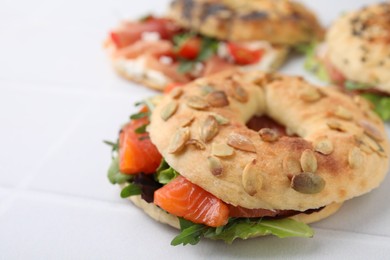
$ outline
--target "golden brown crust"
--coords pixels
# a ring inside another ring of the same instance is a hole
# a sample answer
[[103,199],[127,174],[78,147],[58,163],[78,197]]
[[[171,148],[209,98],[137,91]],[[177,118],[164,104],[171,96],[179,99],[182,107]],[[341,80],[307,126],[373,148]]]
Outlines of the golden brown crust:
[[390,94],[390,3],[387,2],[366,7],[360,10],[343,15],[332,25],[326,37],[327,49],[326,55],[330,61],[347,79],[365,84]]
[[223,0],[219,1],[211,0],[174,0],[171,5],[168,16],[175,20],[181,25],[185,27],[209,36],[224,40],[239,41],[247,41],[264,40],[276,44],[294,45],[304,42],[308,42],[322,37],[323,31],[314,14],[302,5],[296,2],[285,0],[276,1],[272,0]]
[[[148,130],[152,141],[169,164],[182,175],[229,204],[250,208],[306,210],[344,201],[370,191],[381,183],[388,169],[389,142],[383,124],[361,100],[355,100],[331,88],[316,88],[300,78],[253,72],[249,73],[237,72],[224,72],[212,77],[199,79],[183,88],[183,94],[175,99],[166,95],[153,112]],[[266,114],[300,137],[282,137],[274,142],[263,141],[257,132],[247,128],[245,124],[252,116]],[[232,156],[218,156],[212,150],[213,144],[224,144],[235,148]],[[166,116],[167,106],[177,102],[178,109],[164,121],[160,115]],[[196,139],[204,144],[204,150],[185,144],[188,139]],[[224,104],[223,95],[227,96],[228,106],[212,106],[208,104]],[[215,124],[213,118],[222,123],[221,116],[228,120],[229,124]],[[218,95],[207,94],[210,90],[210,86],[216,91],[220,91]],[[191,124],[184,124],[192,118]],[[311,172],[312,174],[299,174],[303,172]]]

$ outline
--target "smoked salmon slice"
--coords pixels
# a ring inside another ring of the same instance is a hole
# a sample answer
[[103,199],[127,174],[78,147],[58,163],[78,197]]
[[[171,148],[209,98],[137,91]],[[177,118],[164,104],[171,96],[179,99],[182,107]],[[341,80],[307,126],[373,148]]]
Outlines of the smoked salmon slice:
[[149,119],[147,117],[136,120],[133,120],[125,126],[121,130],[119,138],[119,167],[121,172],[125,174],[137,174],[142,172],[148,174],[155,173],[162,159],[162,157],[155,146],[149,138],[149,134],[145,132],[143,133],[136,133],[136,130],[141,128],[149,123]]
[[222,226],[228,223],[229,210],[226,204],[207,191],[192,183],[182,176],[179,176],[155,192],[154,197],[154,203],[163,209],[172,214],[179,217],[182,217],[195,223],[204,224],[208,226],[215,227]]

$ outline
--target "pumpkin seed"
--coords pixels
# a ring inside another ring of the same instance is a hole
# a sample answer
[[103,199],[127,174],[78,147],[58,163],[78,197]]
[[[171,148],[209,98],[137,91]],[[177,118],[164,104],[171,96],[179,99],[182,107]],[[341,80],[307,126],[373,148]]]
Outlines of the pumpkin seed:
[[172,153],[171,154],[180,152],[184,147],[186,143],[190,136],[190,131],[188,127],[183,127],[185,128],[179,128],[176,132],[174,136],[172,138],[169,145],[168,152],[168,153]]
[[191,108],[198,110],[203,110],[208,108],[209,106],[209,105],[206,100],[198,96],[191,96],[187,98],[187,103],[185,104]]
[[215,113],[211,113],[212,117],[213,115],[217,121],[220,125],[226,125],[230,123],[230,120],[225,117],[224,117],[221,115]]
[[191,145],[195,147],[196,149],[201,150],[205,150],[206,147],[205,146],[202,142],[196,139],[188,139],[190,140],[186,141],[185,145]]
[[213,143],[211,149],[211,154],[215,156],[222,157],[226,157],[230,156],[234,154],[234,149],[226,144],[224,143]]
[[329,119],[331,120],[328,120],[327,124],[330,129],[338,131],[345,132],[346,130],[339,121],[333,119]]
[[316,88],[310,87],[305,87],[300,94],[300,98],[304,101],[309,102],[313,102],[317,101],[321,98],[321,94],[320,93]]
[[258,131],[260,132],[258,132],[262,140],[266,142],[273,142],[278,140],[279,138],[279,134],[275,130],[268,128],[263,128]]
[[246,90],[240,86],[239,86],[237,82],[233,81],[228,85],[227,91],[229,96],[242,103],[244,103],[248,101],[249,100],[249,96]]
[[183,89],[179,87],[174,88],[172,91],[171,89],[170,95],[173,99],[177,99],[178,98],[182,95],[183,91]]
[[256,159],[253,159],[251,162],[246,165],[243,171],[242,178],[242,182],[245,192],[249,194],[250,196],[254,196],[261,188],[263,183],[263,179],[261,173],[260,175],[255,167],[256,163]]
[[161,113],[161,118],[165,121],[166,121],[176,112],[178,107],[178,103],[175,101],[170,101],[166,106],[162,108]]
[[235,133],[231,133],[228,137],[227,144],[230,146],[239,150],[255,153],[256,153],[256,150],[254,145],[252,141],[247,137],[240,134]]
[[211,172],[214,176],[221,176],[223,172],[223,167],[221,162],[218,158],[213,156],[209,156],[208,158],[209,168]]
[[352,114],[345,108],[341,106],[339,106],[335,109],[334,114],[334,115],[341,119],[346,120],[352,120]]
[[315,144],[315,151],[316,151],[322,154],[327,155],[331,154],[332,153],[334,148],[332,142],[328,139],[323,139],[319,141]]
[[297,175],[294,175],[291,180],[291,187],[298,192],[305,194],[315,194],[320,192],[324,189],[325,185],[325,181],[324,180],[321,176],[308,172],[304,172]]
[[224,107],[229,105],[229,101],[224,91],[215,91],[213,92],[208,94],[206,98],[207,102],[213,107]]
[[381,133],[373,124],[368,121],[364,120],[360,120],[362,121],[359,121],[359,124],[363,129],[366,134],[371,137],[377,141],[382,141],[383,139],[383,137]]
[[209,115],[203,123],[200,130],[200,137],[202,141],[207,142],[211,140],[218,134],[219,130],[219,125],[217,121],[214,116]]

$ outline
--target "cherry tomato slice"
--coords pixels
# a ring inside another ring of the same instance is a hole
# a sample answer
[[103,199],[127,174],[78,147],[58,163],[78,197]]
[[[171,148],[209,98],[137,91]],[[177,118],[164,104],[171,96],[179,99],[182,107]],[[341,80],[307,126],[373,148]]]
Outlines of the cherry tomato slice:
[[234,43],[228,43],[228,49],[234,60],[236,64],[241,65],[248,65],[256,63],[258,63],[261,59],[263,55],[264,51],[263,49],[251,50],[247,48]]

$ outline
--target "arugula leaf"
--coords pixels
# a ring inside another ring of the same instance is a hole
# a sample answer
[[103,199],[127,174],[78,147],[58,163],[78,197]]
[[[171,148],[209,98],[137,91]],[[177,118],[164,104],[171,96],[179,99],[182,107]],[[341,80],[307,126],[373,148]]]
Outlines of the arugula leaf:
[[250,221],[243,219],[245,220],[238,220],[233,223],[218,233],[216,232],[210,232],[210,231],[205,234],[205,237],[212,239],[220,239],[225,241],[226,243],[231,244],[234,240],[238,238],[245,239],[252,237],[269,235],[271,234],[276,236],[280,238],[291,237],[313,237],[313,231],[310,227],[303,223],[296,221],[292,219],[268,220],[260,219],[256,221]]
[[114,157],[109,168],[108,173],[108,177],[109,181],[113,184],[122,184],[128,181],[132,180],[133,176],[131,175],[122,174],[119,169],[119,159],[118,157]]
[[132,120],[144,118],[149,116],[151,114],[148,112],[140,112],[135,114],[134,114],[130,116],[131,121]]
[[103,140],[103,144],[104,143],[112,147],[112,153],[117,152],[119,149],[119,139],[117,139],[117,141],[115,143],[107,140]]
[[215,39],[208,37],[202,37],[202,43],[200,51],[197,58],[195,59],[198,61],[204,61],[213,55],[217,52],[218,48],[219,41]]
[[362,96],[374,104],[374,111],[379,115],[381,119],[385,121],[390,120],[390,97],[382,96],[369,93],[371,94],[362,94]]
[[136,195],[140,195],[142,191],[140,187],[137,185],[133,183],[129,183],[125,188],[123,188],[120,194],[121,198],[125,198]]
[[181,244],[185,245],[189,244],[193,245],[197,244],[200,240],[200,239],[204,232],[208,227],[204,225],[198,224],[193,224],[192,222],[179,218],[181,229],[181,233],[177,236],[171,241],[171,245],[175,246]]
[[179,173],[169,166],[167,162],[163,159],[162,160],[159,166],[156,171],[156,179],[159,183],[163,184],[167,184],[168,183],[172,180],[176,178],[179,174]]
[[369,88],[369,85],[361,83],[350,81],[346,81],[344,84],[344,85],[347,90],[363,90]]
[[181,230],[181,234],[175,237],[170,245],[189,244],[195,245],[194,244],[198,243],[201,237],[204,237],[216,240],[222,240],[230,245],[236,238],[244,239],[272,234],[280,238],[293,237],[312,237],[314,232],[309,226],[301,222],[296,221],[292,219],[267,220],[260,218],[256,219],[242,218],[231,218],[228,224],[224,226],[215,228],[204,226],[206,225],[197,224],[184,220],[180,219]]
[[135,133],[140,134],[146,133],[147,124],[145,124],[141,126],[136,129],[135,128]]

